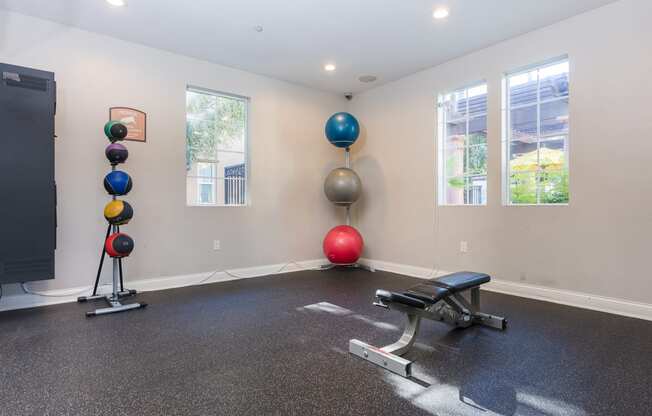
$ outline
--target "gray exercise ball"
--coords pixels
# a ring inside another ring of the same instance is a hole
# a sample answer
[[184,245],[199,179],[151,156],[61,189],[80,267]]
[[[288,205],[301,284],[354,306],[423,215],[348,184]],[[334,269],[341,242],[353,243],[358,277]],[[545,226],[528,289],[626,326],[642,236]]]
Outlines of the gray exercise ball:
[[362,190],[362,186],[360,178],[352,169],[346,168],[338,168],[331,171],[327,177],[324,184],[324,191],[328,199],[335,204],[341,206],[347,206],[352,204],[358,200]]

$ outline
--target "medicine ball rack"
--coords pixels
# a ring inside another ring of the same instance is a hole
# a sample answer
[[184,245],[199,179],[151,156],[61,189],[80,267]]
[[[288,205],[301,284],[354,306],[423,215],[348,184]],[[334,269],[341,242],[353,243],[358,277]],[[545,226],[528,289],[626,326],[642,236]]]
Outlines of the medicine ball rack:
[[[112,260],[112,293],[104,295],[97,295],[98,288],[102,270],[107,252],[106,244],[111,234],[120,233],[120,225],[109,223],[102,247],[101,256],[92,294],[93,295],[85,297],[80,297],[76,300],[81,303],[90,301],[101,300],[105,300],[109,306],[105,308],[102,308],[87,312],[85,316],[90,317],[127,311],[146,307],[147,303],[141,303],[121,304],[121,298],[136,295],[137,291],[124,288],[124,284],[122,262],[122,257],[113,256]],[[127,133],[127,129],[124,125],[110,121],[105,128],[105,132],[112,144],[116,141],[124,139]],[[111,161],[111,172],[116,171],[116,165],[125,161]],[[111,127],[117,125],[120,134],[111,134]],[[116,193],[111,193],[112,201],[116,200]]]

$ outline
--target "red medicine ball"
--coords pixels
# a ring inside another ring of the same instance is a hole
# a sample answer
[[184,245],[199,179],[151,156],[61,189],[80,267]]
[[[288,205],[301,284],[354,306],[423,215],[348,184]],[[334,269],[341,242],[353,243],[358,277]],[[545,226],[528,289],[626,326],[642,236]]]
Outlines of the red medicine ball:
[[118,258],[127,257],[131,253],[134,248],[134,243],[133,239],[126,234],[122,233],[112,233],[107,239],[105,243],[105,249],[107,253],[110,257]]
[[341,265],[355,264],[362,254],[364,243],[363,239],[359,232],[353,227],[345,225],[340,225],[330,230],[323,241],[323,250],[325,255],[331,263]]

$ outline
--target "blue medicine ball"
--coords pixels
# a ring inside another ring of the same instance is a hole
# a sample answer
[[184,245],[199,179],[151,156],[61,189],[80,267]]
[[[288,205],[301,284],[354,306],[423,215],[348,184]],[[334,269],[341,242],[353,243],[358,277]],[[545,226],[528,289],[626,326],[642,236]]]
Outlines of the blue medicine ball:
[[325,134],[331,144],[341,148],[346,148],[354,144],[359,136],[360,128],[358,121],[353,115],[345,112],[340,112],[331,116],[327,121],[325,127]]
[[119,170],[115,170],[107,174],[104,179],[104,186],[107,192],[111,195],[117,195],[115,196],[125,195],[131,191],[132,187],[132,181],[130,176],[125,172]]

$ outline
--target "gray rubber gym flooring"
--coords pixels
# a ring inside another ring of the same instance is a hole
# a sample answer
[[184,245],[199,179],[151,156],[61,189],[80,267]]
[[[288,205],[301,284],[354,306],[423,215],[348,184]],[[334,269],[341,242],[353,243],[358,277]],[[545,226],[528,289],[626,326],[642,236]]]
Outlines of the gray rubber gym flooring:
[[509,329],[503,333],[480,327],[454,331],[442,324],[424,320],[417,346],[407,357],[416,360],[415,380],[405,380],[346,353],[349,339],[354,337],[381,346],[397,339],[404,318],[400,313],[375,307],[371,303],[375,288],[402,289],[420,281],[383,272],[335,271],[303,272],[141,294],[137,297],[151,304],[147,309],[88,319],[83,316],[91,304],[69,304],[35,309],[0,313],[0,414],[7,415],[504,415],[652,415],[652,322],[644,321],[514,297],[483,292],[483,309],[509,318]]

